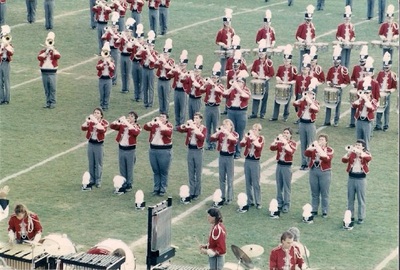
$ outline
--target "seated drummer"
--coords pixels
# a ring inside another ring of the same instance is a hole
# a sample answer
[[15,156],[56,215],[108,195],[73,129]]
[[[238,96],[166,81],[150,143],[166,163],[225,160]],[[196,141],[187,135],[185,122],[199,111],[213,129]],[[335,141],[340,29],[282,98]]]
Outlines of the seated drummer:
[[[254,61],[252,66],[251,73],[254,79],[258,79],[263,81],[262,90],[263,90],[262,97],[261,105],[260,118],[264,119],[266,111],[267,105],[268,96],[269,88],[269,82],[270,78],[274,76],[274,71],[273,64],[272,60],[267,58],[267,43],[265,39],[261,39],[259,43],[259,51],[258,58]],[[252,113],[248,118],[255,118],[257,117],[260,101],[260,99],[253,98]]]
[[25,240],[32,241],[36,243],[41,239],[42,231],[42,227],[37,214],[34,213],[28,210],[26,206],[22,204],[17,204],[14,210],[14,214],[10,217],[8,230],[9,240],[10,243],[17,243],[21,244]]

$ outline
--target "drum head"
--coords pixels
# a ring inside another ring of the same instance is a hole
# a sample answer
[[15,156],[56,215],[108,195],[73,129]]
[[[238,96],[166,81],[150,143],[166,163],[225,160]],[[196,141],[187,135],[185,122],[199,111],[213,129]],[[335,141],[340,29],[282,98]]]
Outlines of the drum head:
[[49,235],[40,240],[45,251],[50,254],[54,256],[58,256],[71,254],[72,253],[76,253],[76,249],[75,246],[67,236],[66,234],[49,234]]

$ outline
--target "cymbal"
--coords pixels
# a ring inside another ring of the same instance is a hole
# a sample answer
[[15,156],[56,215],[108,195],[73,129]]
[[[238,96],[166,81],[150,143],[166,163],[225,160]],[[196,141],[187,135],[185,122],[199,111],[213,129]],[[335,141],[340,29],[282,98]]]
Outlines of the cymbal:
[[254,244],[249,244],[251,245],[246,245],[242,247],[241,246],[242,251],[246,253],[250,258],[253,258],[261,256],[264,252],[264,248],[262,246]]
[[245,252],[235,245],[231,245],[231,248],[234,254],[241,264],[247,269],[253,269],[254,267],[254,266],[251,259],[250,258]]

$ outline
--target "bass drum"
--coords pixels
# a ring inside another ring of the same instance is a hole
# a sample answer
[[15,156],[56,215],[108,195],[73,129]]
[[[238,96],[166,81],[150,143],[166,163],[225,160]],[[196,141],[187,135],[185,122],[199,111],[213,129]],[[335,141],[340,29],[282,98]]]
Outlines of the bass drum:
[[67,236],[66,234],[59,234],[53,233],[55,234],[50,234],[39,241],[42,245],[41,247],[45,250],[44,251],[53,256],[59,256],[66,255],[77,252],[75,246]]
[[125,243],[120,240],[116,239],[106,239],[93,247],[86,253],[91,254],[97,254],[108,255],[121,256],[125,256],[125,263],[121,265],[121,270],[135,270],[136,268],[136,260],[131,250]]

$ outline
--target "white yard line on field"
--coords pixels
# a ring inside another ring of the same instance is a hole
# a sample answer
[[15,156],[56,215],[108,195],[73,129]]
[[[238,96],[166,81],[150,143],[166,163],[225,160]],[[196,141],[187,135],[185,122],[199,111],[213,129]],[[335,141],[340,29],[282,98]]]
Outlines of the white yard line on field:
[[392,251],[388,257],[387,257],[373,269],[376,270],[380,270],[384,269],[389,262],[394,259],[398,256],[398,253],[399,251],[397,246],[396,249]]

